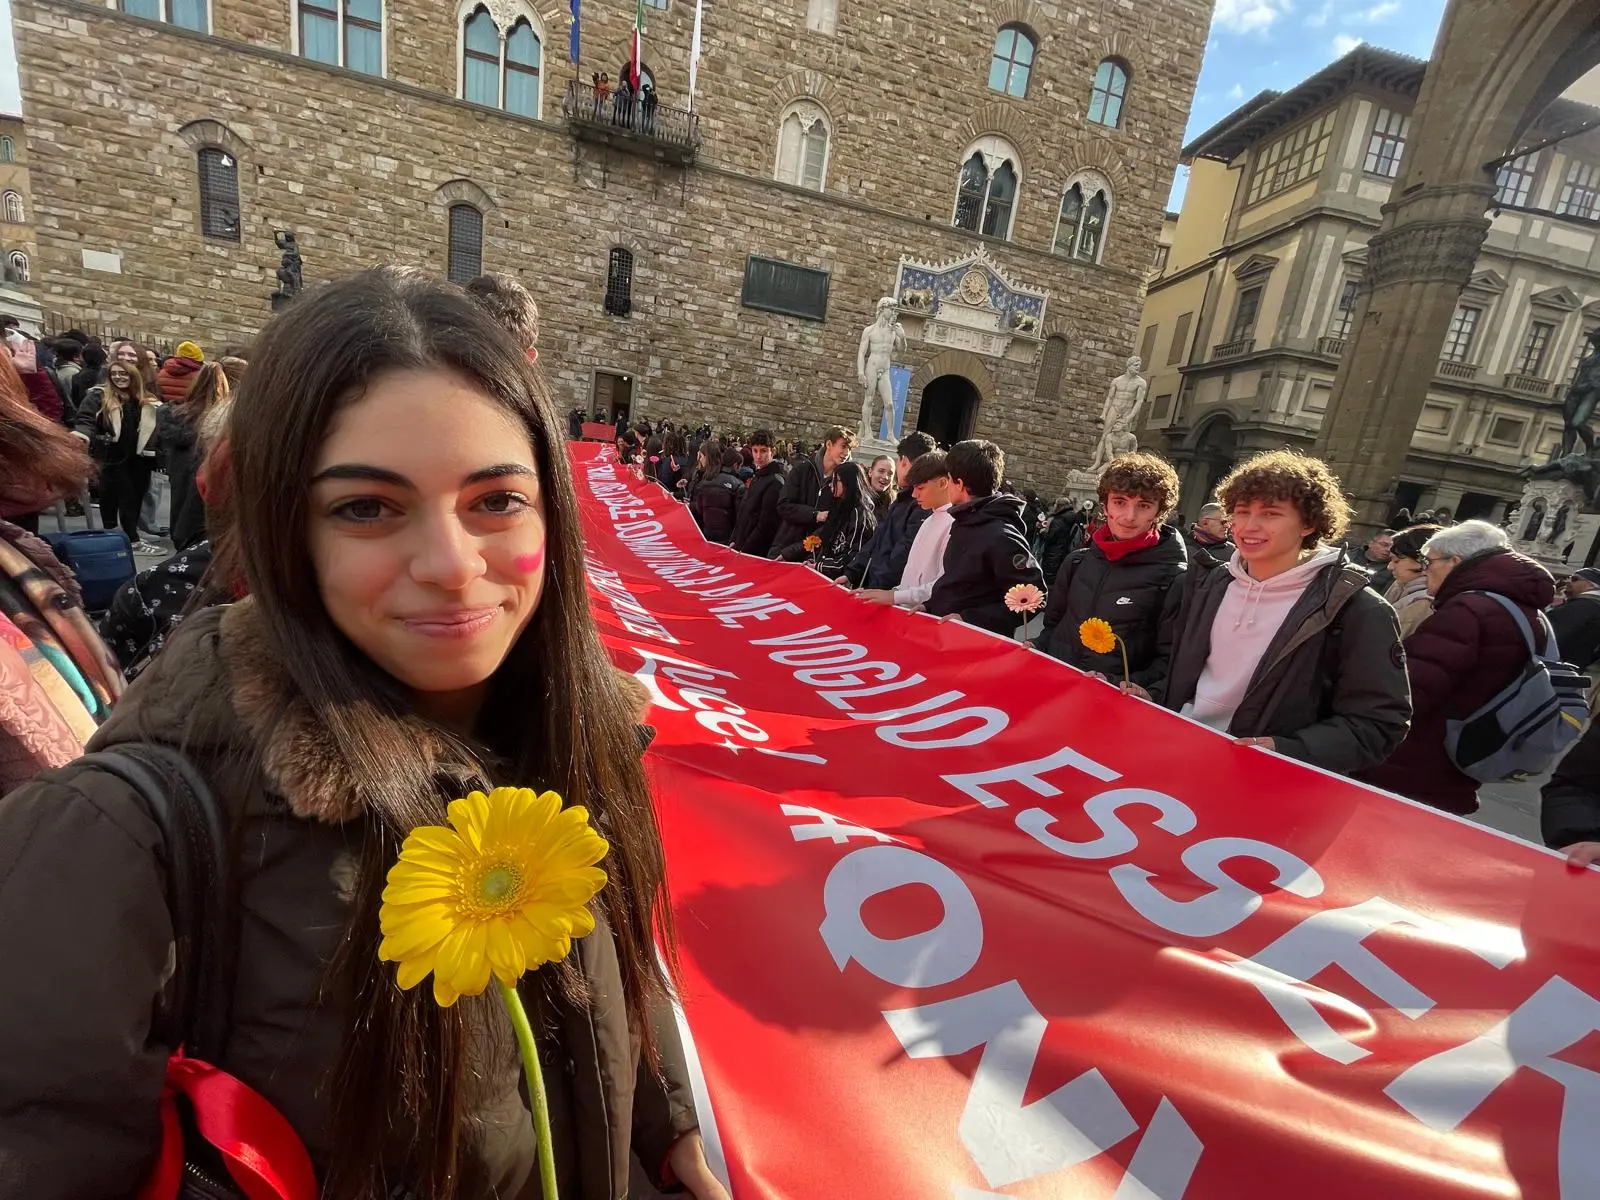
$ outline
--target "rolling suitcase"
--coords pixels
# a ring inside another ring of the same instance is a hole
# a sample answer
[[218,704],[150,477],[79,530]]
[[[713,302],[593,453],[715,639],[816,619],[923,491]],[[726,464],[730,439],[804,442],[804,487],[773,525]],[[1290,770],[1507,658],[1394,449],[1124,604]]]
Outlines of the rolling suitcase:
[[129,540],[120,529],[53,532],[41,535],[61,561],[73,571],[82,590],[85,609],[97,613],[108,609],[118,589],[135,575],[135,563]]

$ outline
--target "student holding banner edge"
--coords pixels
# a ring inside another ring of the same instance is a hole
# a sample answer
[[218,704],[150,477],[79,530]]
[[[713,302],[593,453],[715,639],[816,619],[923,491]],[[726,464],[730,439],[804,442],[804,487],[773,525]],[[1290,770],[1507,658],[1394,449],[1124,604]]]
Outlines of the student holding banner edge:
[[1288,451],[1261,453],[1235,469],[1218,487],[1218,500],[1231,515],[1236,554],[1226,568],[1191,572],[1179,615],[1169,676],[1151,698],[1233,737],[1238,744],[1263,747],[1336,773],[1349,775],[1382,762],[1405,739],[1411,716],[1410,691],[1395,613],[1389,604],[1367,586],[1370,577],[1335,544],[1347,527],[1350,511],[1336,477],[1321,461]]

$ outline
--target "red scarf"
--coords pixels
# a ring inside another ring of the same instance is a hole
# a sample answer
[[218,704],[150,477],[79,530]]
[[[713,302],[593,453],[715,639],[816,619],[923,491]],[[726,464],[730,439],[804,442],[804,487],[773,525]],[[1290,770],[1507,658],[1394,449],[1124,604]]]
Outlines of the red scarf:
[[1113,536],[1108,524],[1097,527],[1092,536],[1093,543],[1110,562],[1114,563],[1134,552],[1152,547],[1160,542],[1160,533],[1158,528],[1153,527],[1138,537],[1124,540],[1119,540]]

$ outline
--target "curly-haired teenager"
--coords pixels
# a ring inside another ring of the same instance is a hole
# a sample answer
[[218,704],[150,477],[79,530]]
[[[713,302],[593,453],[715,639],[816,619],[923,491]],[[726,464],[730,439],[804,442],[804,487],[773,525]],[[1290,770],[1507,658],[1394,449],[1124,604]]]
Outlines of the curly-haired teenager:
[[1184,595],[1168,677],[1152,694],[1157,700],[1246,744],[1263,746],[1331,771],[1350,774],[1383,761],[1405,739],[1411,716],[1410,692],[1394,609],[1367,586],[1369,575],[1334,544],[1348,525],[1349,511],[1337,479],[1323,462],[1284,450],[1259,454],[1235,469],[1220,485],[1217,498],[1231,516],[1237,553],[1226,569],[1194,572]]
[[1182,588],[1178,586],[1188,565],[1186,544],[1178,529],[1164,522],[1177,505],[1180,484],[1173,468],[1158,456],[1142,452],[1119,456],[1105,468],[1098,485],[1098,497],[1108,519],[1096,529],[1089,544],[1069,554],[1052,582],[1038,646],[1069,665],[1119,680],[1123,673],[1122,649],[1099,655],[1083,646],[1078,629],[1086,619],[1101,618],[1110,624],[1126,650],[1130,681],[1147,689],[1165,679]]

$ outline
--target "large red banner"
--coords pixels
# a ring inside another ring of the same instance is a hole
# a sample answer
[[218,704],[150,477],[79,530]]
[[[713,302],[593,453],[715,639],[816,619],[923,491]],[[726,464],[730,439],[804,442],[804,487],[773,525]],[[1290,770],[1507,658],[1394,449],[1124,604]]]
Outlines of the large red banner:
[[865,605],[803,566],[759,561],[704,542],[684,509],[598,446],[573,445],[595,613],[615,662],[651,689],[657,737],[648,760],[658,788],[684,967],[682,998],[710,1097],[704,1114],[739,1200],[1073,1198],[1096,1200],[1600,1197],[1600,882],[1542,850],[1222,738],[1009,641],[962,625]]

